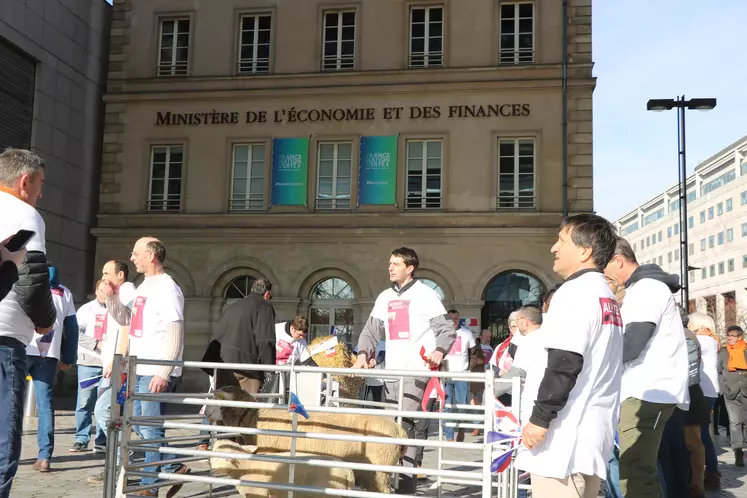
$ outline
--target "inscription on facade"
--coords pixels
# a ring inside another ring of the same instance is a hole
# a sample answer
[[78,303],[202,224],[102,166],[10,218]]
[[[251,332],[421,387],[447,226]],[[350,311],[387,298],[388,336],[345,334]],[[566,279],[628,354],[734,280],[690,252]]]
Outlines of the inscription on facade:
[[157,112],[155,126],[184,126],[258,124],[270,122],[279,123],[353,122],[383,120],[420,119],[431,120],[444,117],[448,119],[525,117],[531,114],[530,104],[487,104],[485,105],[415,106],[405,107],[361,108],[298,109],[294,107],[269,111],[263,110],[250,110],[242,112],[220,112],[216,111],[192,113]]

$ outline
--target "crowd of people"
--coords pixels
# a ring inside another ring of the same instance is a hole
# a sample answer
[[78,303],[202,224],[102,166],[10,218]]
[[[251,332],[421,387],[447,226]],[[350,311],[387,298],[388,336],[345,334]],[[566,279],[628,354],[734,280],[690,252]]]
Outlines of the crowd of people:
[[[403,247],[391,251],[388,268],[391,285],[379,295],[358,338],[354,368],[424,371],[441,368],[453,372],[494,370],[501,379],[520,378],[523,385],[521,400],[513,400],[508,389],[499,387],[495,393],[504,404],[520,403],[522,441],[514,465],[529,473],[534,498],[596,497],[603,480],[608,497],[703,497],[706,490],[720,489],[720,473],[710,429],[711,412],[721,394],[726,404],[735,465],[744,466],[743,448],[747,445],[747,348],[741,327],[729,326],[723,345],[712,316],[698,312],[688,314],[675,302],[680,280],[655,265],[640,265],[631,247],[604,218],[588,213],[565,218],[550,252],[562,283],[549,290],[541,304],[521,307],[509,316],[509,336],[494,348],[489,329],[476,336],[463,323],[457,309],[446,310],[437,293],[415,276],[420,260],[415,250]],[[115,353],[153,360],[182,360],[184,346],[184,297],[178,285],[164,270],[166,245],[155,237],[137,239],[128,261],[144,279],[138,287],[129,282],[129,263],[116,258],[103,265],[93,300],[75,310],[72,293],[60,282],[58,270],[45,258],[45,223],[35,208],[44,183],[44,163],[29,151],[7,149],[0,157],[0,262],[0,498],[8,497],[20,458],[23,408],[27,374],[33,378],[38,408],[38,457],[32,469],[48,473],[54,450],[53,384],[56,371],[77,367],[78,382],[75,441],[70,452],[97,451],[107,446],[107,425],[113,408],[109,389]],[[278,322],[272,304],[272,283],[263,278],[255,280],[248,296],[227,306],[203,357],[205,361],[274,365],[308,360],[308,320],[304,315]],[[180,388],[182,367],[139,365],[134,375],[137,393],[171,393]],[[404,379],[403,411],[436,410],[438,394],[426,376]],[[265,372],[222,370],[210,381],[213,388],[233,386],[256,395],[269,378]],[[482,404],[483,384],[447,380],[443,386],[448,405]],[[189,468],[167,453],[146,451],[144,472],[190,474]],[[367,379],[364,392],[375,401],[398,403],[399,379]],[[165,416],[166,403],[134,400],[134,416]],[[429,421],[404,417],[401,423],[410,438],[427,438]],[[141,426],[135,428],[139,437],[164,447],[165,428]],[[21,229],[34,232],[23,248],[12,253],[4,244]],[[419,477],[416,472],[401,474],[397,493],[414,494]],[[407,468],[422,466],[422,448],[410,446],[401,460]],[[157,477],[142,477],[137,496],[158,496]],[[464,441],[464,429],[446,425],[443,436],[449,441]],[[167,498],[177,494],[181,483],[168,487]],[[103,482],[103,472],[90,481]]]

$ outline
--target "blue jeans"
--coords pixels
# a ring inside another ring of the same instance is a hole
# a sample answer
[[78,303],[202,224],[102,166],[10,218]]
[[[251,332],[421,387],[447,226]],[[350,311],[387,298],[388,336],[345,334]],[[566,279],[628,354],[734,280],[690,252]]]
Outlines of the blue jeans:
[[23,413],[23,408],[26,391],[27,358],[25,347],[19,341],[16,346],[11,339],[0,346],[0,426],[3,430],[0,430],[0,498],[9,498],[13,479],[17,471],[21,452]]
[[100,394],[95,403],[93,413],[95,418],[96,430],[97,434],[100,432],[106,435],[107,433],[107,425],[111,417],[111,389],[108,389]]
[[39,450],[37,459],[42,460],[51,460],[54,448],[54,430],[55,432],[53,401],[53,387],[58,365],[58,359],[49,357],[28,356],[28,374],[32,377],[36,400],[37,415],[38,419],[37,440]]
[[[466,404],[467,402],[468,389],[469,383],[465,381],[450,381],[445,384],[446,403],[461,404]],[[444,434],[447,440],[454,440],[454,427],[444,427]],[[450,408],[445,408],[443,412],[448,413],[452,412],[456,413],[460,413],[460,409],[453,410]]]
[[676,408],[665,425],[659,451],[659,463],[663,478],[662,482],[665,495],[669,498],[678,498],[690,496],[690,457],[684,440],[684,423],[687,413]]
[[[86,390],[81,390],[80,386],[78,383],[77,406],[75,415],[76,423],[76,433],[75,438],[76,442],[88,445],[91,438],[92,414],[97,398],[98,388]],[[77,368],[78,381],[89,378],[102,375],[103,369],[100,367],[95,367],[80,365]],[[96,431],[95,444],[104,445],[106,441],[106,435],[97,426]]]
[[[147,401],[134,400],[133,407],[133,416],[141,416],[146,417],[167,415],[167,403]],[[181,464],[171,464],[164,466],[157,465],[159,461],[177,458],[176,455],[153,452],[146,452],[145,457],[145,463],[152,463],[156,465],[144,468],[142,472],[164,472],[162,473],[174,472],[180,468]],[[162,427],[144,426],[139,426],[139,432],[144,440],[160,438],[165,437],[165,429]],[[142,376],[138,375],[136,378],[136,393],[150,393],[149,386],[152,376]],[[175,391],[181,379],[180,377],[171,377],[167,388],[165,392],[169,393]],[[159,479],[155,477],[144,477],[140,480],[142,485],[154,484]],[[167,443],[156,443],[150,447],[160,447],[167,446]]]
[[701,428],[701,438],[705,449],[706,471],[709,472],[716,472],[718,468],[718,462],[716,450],[711,436],[710,423],[713,408],[718,398],[705,397],[708,406],[709,418],[709,422],[702,425]]

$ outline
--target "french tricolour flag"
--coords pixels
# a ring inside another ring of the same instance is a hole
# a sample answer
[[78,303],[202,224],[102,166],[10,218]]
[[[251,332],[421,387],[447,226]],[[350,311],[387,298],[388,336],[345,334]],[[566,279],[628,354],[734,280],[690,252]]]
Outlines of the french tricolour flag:
[[461,318],[460,321],[462,326],[467,327],[477,327],[478,325],[478,319],[476,318]]

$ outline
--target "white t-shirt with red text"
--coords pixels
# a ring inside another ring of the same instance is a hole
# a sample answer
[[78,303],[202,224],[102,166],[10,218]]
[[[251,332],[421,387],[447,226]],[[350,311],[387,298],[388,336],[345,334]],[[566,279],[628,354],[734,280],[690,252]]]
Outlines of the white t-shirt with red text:
[[304,361],[310,357],[307,343],[305,339],[296,340],[286,332],[286,326],[287,322],[283,322],[275,324],[276,349],[276,365],[284,365],[287,363],[293,363],[297,360]]
[[[132,305],[132,311],[129,331],[130,355],[136,356],[140,359],[151,359],[160,360],[164,359],[168,324],[184,320],[184,298],[181,289],[169,275],[165,274],[147,276],[137,289]],[[159,366],[151,365],[137,365],[137,375],[146,376],[158,375]],[[172,373],[172,377],[179,377],[182,373],[182,367],[175,367]],[[183,345],[176,359],[182,360]]]
[[469,350],[475,347],[476,343],[472,331],[465,327],[461,327],[456,332],[456,338],[446,358],[447,362],[448,371],[453,372],[466,372],[469,368]]
[[53,329],[46,334],[42,335],[34,332],[33,340],[29,343],[26,349],[27,355],[54,358],[60,360],[62,336],[64,333],[64,321],[67,317],[76,315],[75,307],[72,293],[65,287],[60,285],[55,288],[51,288],[52,299],[57,313],[55,323]]
[[[76,315],[79,328],[83,328],[85,335],[101,342],[101,350],[107,342],[109,337],[115,336],[119,326],[114,319],[110,316],[105,304],[101,303],[94,299],[80,307]],[[90,350],[78,344],[78,353],[99,360],[102,356],[99,352]]]
[[417,280],[400,295],[392,288],[383,291],[376,300],[371,316],[383,321],[385,329],[386,353],[386,370],[429,370],[420,355],[421,348],[425,348],[425,355],[432,353],[436,347],[435,335],[430,326],[431,319],[445,315],[446,311],[437,293],[431,288]]

